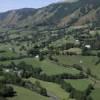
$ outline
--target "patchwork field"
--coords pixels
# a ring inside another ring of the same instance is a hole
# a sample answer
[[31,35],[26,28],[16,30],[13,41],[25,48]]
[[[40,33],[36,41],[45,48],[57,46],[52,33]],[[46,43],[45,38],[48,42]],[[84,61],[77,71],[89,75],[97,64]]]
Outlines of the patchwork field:
[[42,68],[43,72],[49,75],[55,75],[64,73],[77,74],[80,72],[81,71],[79,71],[74,68],[66,68],[62,66],[58,65],[51,61],[47,59],[43,61],[39,61],[38,59],[34,58],[23,58],[25,59],[16,60],[12,60],[6,61],[2,62],[4,61],[0,62],[2,64],[8,64],[12,62],[12,61],[16,63],[18,63],[22,61],[24,61],[28,64],[34,65],[32,66],[34,67],[38,67]]
[[[31,2],[32,0],[1,0],[0,15],[0,100],[100,100],[100,0],[42,0],[38,0]],[[29,4],[32,8],[26,8]],[[9,9],[7,12],[2,11]],[[9,10],[10,8],[15,8],[11,10]],[[13,3],[16,6],[12,6]],[[26,5],[25,8],[22,6]],[[5,3],[4,1],[9,1]],[[43,6],[45,7],[38,7]],[[36,6],[34,7],[31,6]]]

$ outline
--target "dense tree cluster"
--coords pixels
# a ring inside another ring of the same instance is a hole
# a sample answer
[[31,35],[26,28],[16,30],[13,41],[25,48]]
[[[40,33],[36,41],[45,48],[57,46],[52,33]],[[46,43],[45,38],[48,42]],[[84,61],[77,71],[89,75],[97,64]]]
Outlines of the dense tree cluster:
[[16,93],[13,88],[12,86],[9,86],[0,81],[0,100],[6,100],[6,97],[11,97],[15,95]]

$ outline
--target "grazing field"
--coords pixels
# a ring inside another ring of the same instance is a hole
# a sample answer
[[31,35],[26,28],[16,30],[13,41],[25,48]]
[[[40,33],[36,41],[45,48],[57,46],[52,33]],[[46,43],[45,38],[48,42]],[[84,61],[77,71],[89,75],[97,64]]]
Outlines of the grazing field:
[[46,88],[48,92],[58,97],[59,99],[60,100],[69,100],[69,93],[66,92],[60,87],[61,86],[55,83],[42,81],[34,78],[30,78],[29,80],[33,83],[36,83],[34,82],[39,81],[42,86]]
[[69,80],[65,80],[66,82],[71,84],[74,88],[78,90],[83,91],[86,89],[87,89],[88,85],[93,83],[92,82],[92,81],[88,79],[83,79],[71,80],[67,79]]
[[8,50],[9,51],[6,51],[2,53],[0,53],[0,56],[7,57],[17,57],[18,55]]
[[79,71],[73,68],[66,68],[62,66],[58,65],[55,63],[49,60],[45,60],[41,62],[41,67],[44,71],[46,73],[49,75],[53,75],[65,73],[77,74],[81,71]]
[[28,64],[32,65],[34,67],[38,67],[42,68],[43,72],[49,75],[55,75],[65,73],[75,74],[74,75],[79,73],[81,71],[79,71],[74,68],[66,68],[62,66],[58,65],[51,61],[47,59],[46,59],[43,61],[39,61],[38,59],[34,58],[23,58],[25,59],[13,60],[6,61],[2,62],[4,61],[0,62],[2,64],[8,64],[13,61],[13,62],[18,63],[22,61],[24,61]]
[[100,100],[100,88],[97,88],[94,90],[93,91],[91,94],[91,97],[92,95],[93,100]]
[[[14,0],[8,1],[11,3],[6,3],[7,8],[3,8],[3,10],[8,10],[4,12],[0,9],[1,13],[0,14],[0,100],[100,100],[100,0],[72,0],[74,2],[69,2],[70,0],[47,0],[46,5],[40,2],[43,7],[39,7],[38,3],[34,2],[36,8],[30,7],[32,8],[24,8],[23,5],[25,0],[15,0],[16,4],[15,8],[19,9],[12,9],[9,11],[9,8]],[[35,6],[30,2],[31,6]],[[69,1],[65,3],[64,1]],[[31,1],[33,0],[28,0]]]
[[16,95],[12,98],[7,99],[9,100],[49,100],[49,98],[42,96],[36,93],[24,88],[16,86],[13,86],[14,90],[16,91]]
[[[98,57],[94,56],[83,56],[79,55],[77,56],[56,56],[56,57],[59,61],[59,62],[63,64],[70,65],[76,64],[80,65],[85,69],[90,68],[91,71],[93,75],[96,75],[99,79],[100,77],[100,73],[99,75],[100,71],[100,66],[99,68],[100,64],[100,63],[96,65],[97,61],[99,60]],[[80,64],[80,62],[81,62],[81,63]]]

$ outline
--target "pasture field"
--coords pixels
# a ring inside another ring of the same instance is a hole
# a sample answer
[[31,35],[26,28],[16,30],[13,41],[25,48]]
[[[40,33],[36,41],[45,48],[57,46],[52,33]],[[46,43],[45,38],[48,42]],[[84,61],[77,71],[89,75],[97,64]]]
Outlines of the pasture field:
[[42,96],[36,93],[22,87],[16,86],[13,85],[14,90],[16,91],[16,95],[12,98],[8,98],[8,100],[49,100],[49,98]]
[[44,73],[45,72],[49,75],[59,74],[66,73],[77,74],[81,71],[79,71],[73,68],[66,68],[62,66],[58,65],[55,63],[47,59],[48,60],[43,60],[45,61],[41,62],[41,68],[44,69]]
[[[91,68],[90,69],[93,75],[96,75],[99,79],[100,77],[100,66],[99,68],[100,64],[100,63],[98,64],[96,64],[98,61],[99,60],[98,57],[94,56],[83,56],[79,55],[75,56],[65,56],[61,55],[63,56],[55,56],[59,61],[61,64],[70,65],[76,64],[81,65],[86,71],[87,68]],[[81,63],[80,64],[80,62],[81,62]]]
[[0,62],[0,64],[8,64],[12,62],[12,61],[16,63],[18,63],[22,61],[24,61],[28,64],[32,65],[34,67],[38,67],[42,68],[43,72],[47,74],[48,75],[55,75],[65,73],[75,74],[74,75],[79,73],[81,71],[79,71],[74,68],[66,68],[62,66],[58,65],[51,61],[47,59],[46,59],[43,61],[39,61],[38,59],[34,58],[25,58],[23,59],[14,60],[4,61]]
[[83,91],[87,89],[88,85],[93,83],[91,80],[87,79],[83,79],[71,80],[67,79],[69,80],[65,80],[66,82],[71,84],[74,88],[78,90]]
[[[11,30],[8,35],[4,40],[0,42],[0,65],[2,64],[7,65],[13,62],[16,64],[18,64],[23,61],[27,64],[32,65],[33,68],[37,67],[42,69],[42,73],[40,73],[40,75],[44,73],[48,75],[49,76],[56,77],[52,75],[59,75],[59,78],[61,74],[69,74],[76,75],[76,74],[80,75],[80,72],[83,72],[85,75],[89,68],[91,72],[91,76],[88,72],[87,75],[89,76],[88,78],[84,77],[84,79],[81,79],[77,76],[78,79],[73,79],[73,76],[69,79],[64,79],[65,82],[68,83],[77,90],[80,90],[77,92],[85,92],[89,84],[93,84],[94,90],[89,94],[93,99],[94,100],[100,100],[100,73],[100,68],[99,57],[96,55],[100,52],[99,48],[97,51],[95,48],[90,50],[91,54],[91,55],[90,57],[87,53],[87,57],[82,55],[83,50],[83,46],[79,44],[82,42],[79,38],[81,37],[81,33],[80,32],[80,37],[75,38],[74,34],[68,34],[60,36],[55,32],[57,31],[51,32],[47,31],[39,32],[39,30],[35,32],[35,30],[24,30],[20,29],[22,30]],[[62,89],[60,85],[52,82],[43,81],[41,77],[41,80],[31,77],[34,75],[29,76],[29,78],[25,77],[23,76],[25,75],[19,76],[18,72],[21,70],[18,70],[15,74],[23,80],[28,80],[33,83],[37,84],[36,81],[40,82],[40,85],[45,88],[46,88],[48,96],[51,96],[49,97],[45,97],[35,92],[33,92],[25,88],[13,85],[12,86],[16,92],[15,96],[11,98],[8,98],[8,100],[73,100],[71,99],[70,98],[70,92],[66,92],[67,90]],[[93,40],[96,33],[92,32],[90,32],[92,39],[90,36],[89,40]],[[83,68],[83,70],[76,68],[73,66],[74,64],[79,65]],[[39,55],[43,57],[43,60],[40,61],[40,59],[34,56]],[[27,71],[24,71],[24,68],[22,71],[27,77]],[[5,79],[4,78],[1,74],[0,79],[1,80]],[[86,39],[85,39],[83,44],[87,43]],[[14,72],[17,68],[16,68],[12,71]],[[95,55],[96,56],[92,56],[94,53]],[[71,44],[74,45],[70,47]],[[30,55],[34,55],[32,56],[30,58]],[[11,58],[15,60],[10,60]],[[58,99],[53,99],[56,97]],[[38,52],[34,51],[37,50]],[[39,33],[38,34],[38,35],[35,34]],[[29,51],[33,50],[32,51],[32,52]],[[5,30],[0,30],[3,31]],[[78,91],[73,91],[76,92]],[[77,99],[72,99],[75,100]]]
[[59,85],[55,83],[43,81],[33,78],[28,79],[33,83],[36,83],[34,82],[39,81],[42,86],[46,88],[48,92],[56,96],[61,100],[69,100],[69,93],[68,93],[61,88],[60,85]]
[[2,53],[0,53],[0,56],[7,57],[17,57],[17,54],[14,53],[9,50],[7,51],[6,51]]
[[91,97],[92,95],[93,100],[100,100],[100,88],[97,88],[94,90],[93,91],[91,94]]
[[[5,55],[8,56],[8,57],[11,56],[12,57],[12,54],[15,54],[17,57],[18,55],[20,56],[20,54],[26,55],[26,51],[24,51],[30,49],[32,45],[31,44],[30,42],[22,42],[22,43],[19,43],[19,42],[14,42],[12,41],[12,43],[0,43],[0,50],[3,50],[7,52],[9,52],[12,53],[11,55]],[[27,46],[27,44],[30,44],[30,45]],[[21,50],[24,47],[24,49],[23,50]],[[24,49],[26,49],[24,50]]]

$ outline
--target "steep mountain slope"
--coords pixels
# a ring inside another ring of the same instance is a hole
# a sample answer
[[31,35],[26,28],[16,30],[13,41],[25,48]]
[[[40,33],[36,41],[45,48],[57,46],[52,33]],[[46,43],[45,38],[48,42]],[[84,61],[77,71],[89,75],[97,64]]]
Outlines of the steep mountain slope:
[[80,3],[81,5],[78,9],[68,16],[66,16],[62,19],[60,24],[63,25],[69,24],[80,25],[87,24],[88,23],[99,22],[100,18],[100,1],[98,0],[86,0],[88,1],[84,0],[85,1],[81,0],[80,2],[82,3]]
[[24,26],[26,25],[31,26],[29,25],[34,26],[43,26],[47,25],[45,26],[52,25],[60,26],[71,25],[81,25],[89,23],[91,23],[95,22],[95,23],[100,21],[100,0],[79,0],[79,1],[71,3],[64,2],[60,3],[52,4],[48,6],[38,9],[27,8],[16,10],[14,10],[3,13],[0,14],[0,26],[5,26],[6,24],[6,26],[10,25],[17,26]]
[[32,16],[36,11],[35,9],[31,8],[24,8],[22,9],[14,10],[3,13],[0,14],[0,25],[4,26],[7,25],[5,26],[10,25],[16,25],[20,22],[22,22],[22,20],[27,19],[28,16]]

